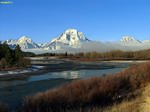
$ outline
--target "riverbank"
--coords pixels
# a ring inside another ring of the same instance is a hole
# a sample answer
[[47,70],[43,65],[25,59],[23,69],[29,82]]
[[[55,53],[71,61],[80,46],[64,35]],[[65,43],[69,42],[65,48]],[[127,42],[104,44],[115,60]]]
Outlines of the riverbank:
[[136,59],[130,58],[132,59],[128,58],[121,59],[117,58],[111,58],[113,59],[109,58],[111,59],[107,58],[103,58],[97,59],[98,58],[93,59],[85,58],[65,58],[68,60],[79,62],[145,62],[150,61],[150,59]]
[[34,71],[36,71],[45,67],[46,66],[33,65],[28,67],[22,68],[18,68],[12,69],[14,68],[10,69],[1,70],[0,73],[1,77],[3,75],[10,75],[17,74],[28,73]]
[[39,72],[47,66],[36,65],[32,65],[29,67],[16,69],[14,70],[9,70],[5,71],[7,70],[1,71],[0,72],[0,80],[3,80],[5,78],[11,78],[9,79],[17,77],[22,77],[29,74],[36,73],[34,74],[41,73]]
[[98,107],[102,109],[115,104],[119,104],[123,101],[127,101],[132,100],[136,98],[138,98],[141,93],[141,89],[145,87],[150,81],[150,75],[149,77],[150,71],[150,63],[146,62],[148,63],[143,63],[132,66],[120,72],[115,75],[110,75],[103,77],[99,77],[81,80],[71,82],[71,83],[61,87],[53,90],[49,90],[43,93],[39,93],[33,96],[30,96],[26,98],[23,108],[24,112],[31,111],[29,112],[45,111],[43,112],[56,111],[69,111],[82,109],[84,111],[88,111],[90,110]]

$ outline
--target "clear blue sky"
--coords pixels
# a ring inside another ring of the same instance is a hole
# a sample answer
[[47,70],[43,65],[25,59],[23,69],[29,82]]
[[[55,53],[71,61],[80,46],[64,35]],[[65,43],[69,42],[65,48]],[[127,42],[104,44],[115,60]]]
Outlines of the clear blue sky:
[[21,36],[25,35],[31,38],[38,43],[48,42],[54,37],[58,36],[68,28],[75,28],[84,33],[89,39],[94,40],[101,40],[103,41],[108,40],[112,41],[119,40],[122,36],[126,35],[130,35],[140,40],[150,39],[150,0],[8,0],[14,3],[8,5],[0,4],[0,40],[4,40],[10,38],[17,39]]

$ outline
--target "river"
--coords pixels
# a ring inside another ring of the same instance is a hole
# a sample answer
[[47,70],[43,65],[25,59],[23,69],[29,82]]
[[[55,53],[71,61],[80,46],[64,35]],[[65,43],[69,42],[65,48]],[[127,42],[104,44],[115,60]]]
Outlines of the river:
[[[70,64],[70,66],[67,66],[67,64],[56,66],[59,64],[54,64],[54,65],[49,67],[46,69],[44,70],[50,70],[46,72],[44,72],[41,74],[35,74],[33,75],[31,74],[24,77],[11,78],[3,80],[0,80],[0,102],[3,102],[9,104],[10,108],[14,109],[17,107],[15,106],[21,105],[22,102],[24,97],[29,95],[33,95],[36,93],[45,91],[49,89],[55,88],[59,86],[61,86],[73,80],[87,78],[93,77],[102,76],[109,74],[114,74],[122,70],[130,65],[129,63],[106,63],[101,64],[101,62],[99,63],[81,63],[77,65],[74,65]],[[60,68],[62,65],[65,69]],[[56,68],[58,69],[54,69],[54,67]],[[52,68],[51,69],[51,70],[48,69]]]

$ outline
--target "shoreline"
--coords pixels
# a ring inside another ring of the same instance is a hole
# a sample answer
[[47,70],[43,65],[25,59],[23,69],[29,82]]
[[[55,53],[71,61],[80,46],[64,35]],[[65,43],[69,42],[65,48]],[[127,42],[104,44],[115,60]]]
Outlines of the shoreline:
[[96,61],[101,62],[145,62],[150,61],[150,59],[94,59],[80,58],[67,58],[67,60],[75,61],[80,62],[98,62]]
[[[37,75],[44,74],[50,72],[57,72],[55,71],[59,72],[71,70],[79,70],[90,69],[94,70],[101,69],[107,69],[112,68],[118,66],[117,64],[125,63],[129,64],[133,64],[145,62],[149,62],[149,60],[119,60],[103,61],[92,61],[88,62],[82,61],[79,60],[79,61],[64,59],[58,59],[56,60],[48,60],[53,62],[51,63],[41,63],[35,64],[33,63],[31,67],[9,71],[7,73],[3,74],[0,71],[0,78],[1,78],[0,80],[7,79],[5,80],[10,79],[17,78],[26,77],[30,75]],[[107,64],[107,63],[109,63],[109,67]],[[98,65],[103,65],[101,66],[96,66]],[[110,63],[111,63],[113,64],[110,65]]]
[[1,79],[7,77],[8,78],[12,78],[10,77],[14,78],[12,77],[18,77],[16,76],[21,77],[22,77],[28,74],[33,74],[31,73],[35,74],[33,73],[38,73],[46,67],[46,66],[32,65],[32,66],[24,68],[15,69],[15,70],[4,71],[0,71],[0,77]]

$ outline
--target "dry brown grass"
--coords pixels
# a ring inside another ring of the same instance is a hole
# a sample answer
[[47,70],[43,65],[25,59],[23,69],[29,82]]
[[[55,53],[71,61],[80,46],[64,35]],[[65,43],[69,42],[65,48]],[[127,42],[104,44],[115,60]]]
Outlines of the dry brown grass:
[[95,108],[91,111],[94,112],[150,112],[150,84],[147,85],[147,86],[141,89],[140,90],[140,94],[142,95],[140,95],[134,99],[129,101],[124,101],[118,104],[115,104],[112,106],[107,107],[102,109],[103,108]]
[[[140,103],[140,98],[137,98],[131,101],[124,101],[119,104],[115,104],[112,106],[111,106],[104,108],[95,108],[91,111],[94,112],[141,112],[140,107],[139,109]],[[145,112],[147,112],[146,110]]]
[[0,112],[8,112],[8,108],[6,104],[0,102]]
[[140,107],[141,111],[142,112],[150,112],[150,83],[148,86],[144,88],[144,92],[142,94],[142,99]]

